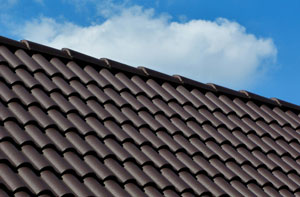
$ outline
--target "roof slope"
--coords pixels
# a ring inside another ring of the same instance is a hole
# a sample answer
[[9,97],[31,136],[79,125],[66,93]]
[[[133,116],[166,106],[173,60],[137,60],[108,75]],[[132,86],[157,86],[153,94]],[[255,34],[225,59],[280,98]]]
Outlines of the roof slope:
[[299,106],[275,99],[271,100],[245,91],[238,92],[212,84],[208,85],[193,81],[180,76],[171,77],[145,68],[135,68],[105,59],[99,60],[68,49],[57,50],[27,41],[17,42],[1,37],[0,44],[0,196],[11,195],[50,195],[60,196],[71,194],[82,196],[195,196],[203,195],[226,196],[289,196],[300,195],[300,125]]

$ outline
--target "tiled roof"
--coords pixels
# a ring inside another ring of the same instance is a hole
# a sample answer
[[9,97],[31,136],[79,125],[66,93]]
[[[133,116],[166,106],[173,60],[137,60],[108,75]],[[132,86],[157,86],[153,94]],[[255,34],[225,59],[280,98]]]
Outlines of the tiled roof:
[[145,68],[134,68],[110,60],[93,58],[68,49],[58,50],[27,41],[18,42],[0,37],[0,196],[22,195],[59,196],[71,194],[78,196],[171,196],[197,196],[201,195],[224,196],[300,196],[300,107],[277,99],[269,99],[244,91],[238,92],[212,84],[204,84],[179,76],[170,76]]

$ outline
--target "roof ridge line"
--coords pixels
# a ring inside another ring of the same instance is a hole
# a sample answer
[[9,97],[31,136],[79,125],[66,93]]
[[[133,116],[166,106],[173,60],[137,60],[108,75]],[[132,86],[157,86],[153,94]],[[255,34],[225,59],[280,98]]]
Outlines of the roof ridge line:
[[99,59],[96,58],[79,52],[68,48],[62,48],[61,51],[66,53],[72,60],[80,61],[81,62],[85,62],[93,65],[100,66],[105,68],[109,68],[109,66]]
[[25,40],[21,40],[20,43],[21,43],[25,46],[28,51],[33,52],[37,52],[45,54],[48,56],[50,56],[49,55],[67,59],[70,60],[71,58],[64,52],[60,50],[44,45],[36,43],[31,41]]
[[26,45],[25,47],[21,42],[13,40],[13,39],[8,38],[1,36],[0,37],[0,44],[7,45],[15,49],[20,49],[18,48],[26,49]]
[[26,40],[17,41],[1,36],[0,37],[0,44],[7,46],[16,50],[19,49],[27,50],[31,52],[36,52],[44,54],[47,56],[51,56],[60,57],[69,60],[75,60],[83,62],[97,66],[114,70],[120,70],[127,73],[133,73],[145,77],[151,77],[159,80],[160,81],[170,82],[196,88],[204,89],[206,91],[211,91],[217,93],[221,93],[230,96],[234,96],[242,99],[246,99],[263,103],[265,103],[274,107],[282,107],[288,109],[292,109],[300,111],[300,106],[277,98],[268,98],[243,90],[238,91],[211,83],[206,84],[201,82],[178,75],[170,75],[141,66],[136,68],[116,61],[105,58],[98,59],[94,57],[87,55],[71,49],[65,48],[59,50],[51,47]]

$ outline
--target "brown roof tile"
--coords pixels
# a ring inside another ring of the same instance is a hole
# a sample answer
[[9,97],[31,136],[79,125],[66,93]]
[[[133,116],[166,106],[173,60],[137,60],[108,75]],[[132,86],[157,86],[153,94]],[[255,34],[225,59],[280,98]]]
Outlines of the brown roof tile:
[[135,68],[107,59],[97,59],[69,49],[59,50],[28,41],[17,42],[0,36],[0,196],[65,195],[88,196],[184,196],[206,195],[225,196],[290,196],[299,195],[300,189],[300,117],[299,106],[276,99],[269,99],[244,91],[239,92],[213,84],[204,84],[179,76],[171,76],[143,67]]

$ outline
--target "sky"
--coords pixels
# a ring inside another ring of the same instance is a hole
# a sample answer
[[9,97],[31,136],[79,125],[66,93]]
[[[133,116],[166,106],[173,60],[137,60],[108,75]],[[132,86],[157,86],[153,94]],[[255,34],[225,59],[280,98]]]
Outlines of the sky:
[[47,45],[58,49],[69,48],[99,58],[106,57],[133,66],[142,66],[172,75],[177,74],[205,83],[213,83],[237,90],[246,90],[269,98],[274,97],[300,105],[300,44],[300,1],[294,0],[286,2],[278,0],[246,0],[242,1],[236,0],[139,0],[9,0],[0,0],[0,35],[17,40],[25,39]]

